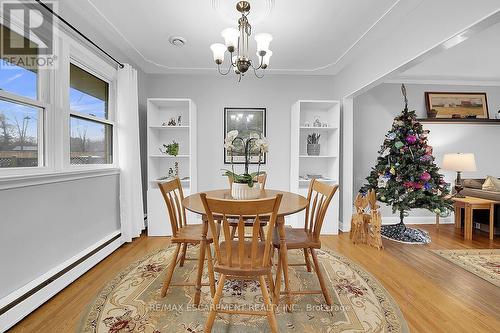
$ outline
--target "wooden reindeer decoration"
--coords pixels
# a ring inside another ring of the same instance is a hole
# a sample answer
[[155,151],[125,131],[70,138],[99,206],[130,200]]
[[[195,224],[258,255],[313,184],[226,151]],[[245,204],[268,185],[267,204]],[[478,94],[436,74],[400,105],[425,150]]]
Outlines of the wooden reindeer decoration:
[[377,205],[377,201],[376,194],[374,190],[370,190],[367,195],[367,196],[371,211],[370,216],[370,220],[367,226],[367,243],[371,246],[375,247],[379,250],[383,248],[381,236],[381,215],[379,211],[380,206]]
[[350,239],[352,239],[353,243],[359,243],[357,242],[366,243],[366,230],[365,225],[366,221],[370,218],[371,215],[365,214],[365,210],[368,205],[368,199],[359,192],[354,202],[356,213],[352,215],[351,224]]

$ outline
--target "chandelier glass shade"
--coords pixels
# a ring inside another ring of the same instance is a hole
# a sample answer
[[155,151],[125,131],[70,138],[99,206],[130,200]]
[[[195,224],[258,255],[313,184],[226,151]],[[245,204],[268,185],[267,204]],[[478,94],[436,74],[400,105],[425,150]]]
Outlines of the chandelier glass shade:
[[[218,71],[221,75],[228,75],[232,69],[238,77],[239,82],[249,69],[253,69],[254,74],[259,78],[263,78],[263,73],[259,75],[258,70],[264,71],[269,65],[270,58],[273,52],[268,48],[273,38],[269,33],[259,33],[254,36],[257,46],[257,57],[258,65],[255,66],[249,55],[249,37],[251,36],[252,28],[248,20],[250,5],[247,1],[239,1],[235,8],[242,14],[238,21],[238,29],[232,28],[226,28],[220,33],[224,40],[224,44],[220,43],[211,44],[210,48],[212,51],[214,60],[217,65]],[[226,71],[221,70],[221,66],[224,61],[226,51],[230,52],[229,60],[230,64]]]

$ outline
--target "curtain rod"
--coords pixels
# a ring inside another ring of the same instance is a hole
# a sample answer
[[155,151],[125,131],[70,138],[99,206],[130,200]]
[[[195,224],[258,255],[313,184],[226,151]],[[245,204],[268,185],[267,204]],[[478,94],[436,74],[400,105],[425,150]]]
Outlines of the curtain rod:
[[41,1],[39,0],[34,0],[49,12],[60,20],[64,23],[75,32],[99,50],[114,62],[121,68],[124,68],[124,65],[99,46],[66,20],[56,13],[49,7]]

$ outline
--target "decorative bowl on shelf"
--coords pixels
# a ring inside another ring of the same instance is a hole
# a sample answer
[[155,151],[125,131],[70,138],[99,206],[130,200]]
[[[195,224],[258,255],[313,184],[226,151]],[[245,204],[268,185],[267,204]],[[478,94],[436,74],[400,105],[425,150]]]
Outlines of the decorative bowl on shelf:
[[239,200],[247,200],[256,199],[259,197],[261,189],[260,184],[256,183],[254,183],[253,187],[249,187],[247,183],[233,183],[232,186],[231,191],[231,195],[234,199]]

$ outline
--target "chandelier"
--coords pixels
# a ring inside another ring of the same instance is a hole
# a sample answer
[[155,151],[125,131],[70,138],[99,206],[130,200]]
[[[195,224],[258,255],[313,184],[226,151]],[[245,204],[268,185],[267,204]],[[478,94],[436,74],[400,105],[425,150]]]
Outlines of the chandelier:
[[[256,77],[263,78],[263,73],[259,75],[258,70],[264,70],[268,67],[270,58],[273,52],[269,49],[269,45],[272,39],[271,35],[267,33],[260,33],[255,35],[255,39],[257,44],[257,48],[258,66],[255,66],[249,56],[248,50],[249,42],[249,38],[251,34],[251,26],[247,18],[250,11],[250,3],[246,1],[239,1],[236,6],[237,11],[242,14],[238,21],[238,29],[232,28],[224,29],[221,34],[226,44],[218,43],[212,44],[210,47],[213,53],[214,60],[217,65],[218,72],[222,75],[227,75],[233,69],[234,73],[238,76],[238,82],[251,67]],[[230,63],[227,71],[222,71],[221,66],[223,62],[226,50],[230,53]]]

